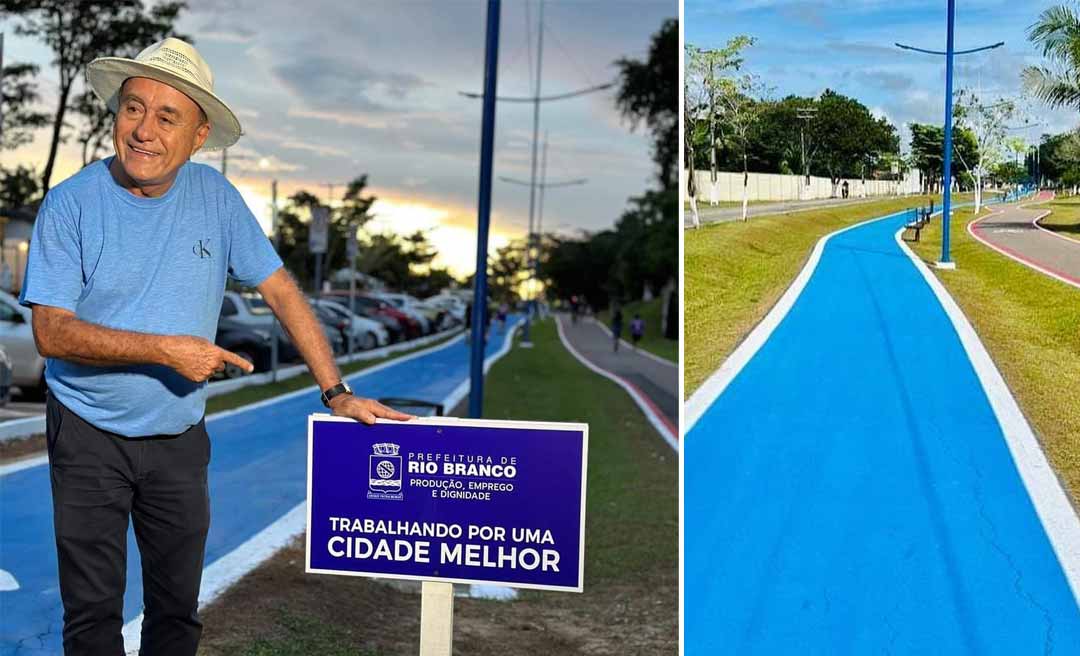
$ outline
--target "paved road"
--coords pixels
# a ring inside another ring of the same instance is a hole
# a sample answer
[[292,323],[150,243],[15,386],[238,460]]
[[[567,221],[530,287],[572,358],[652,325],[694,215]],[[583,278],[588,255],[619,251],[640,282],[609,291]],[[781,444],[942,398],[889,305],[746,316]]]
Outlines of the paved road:
[[[1029,464],[1039,449],[1028,431],[1027,452],[1016,448],[1018,411],[1004,427],[997,413],[1012,397],[988,379],[985,359],[978,371],[936,294],[893,237],[909,216],[898,214],[833,235],[789,310],[771,332],[757,331],[731,360],[687,404],[688,431],[684,440],[685,642],[687,656],[721,653],[751,654],[1080,654],[1080,615],[1067,572],[1076,572],[1075,560],[1058,560],[1063,526],[1075,532],[1076,516],[1045,462],[1036,477]],[[992,403],[984,385],[996,390]]]
[[[314,391],[304,391],[266,404],[208,417],[207,428],[214,444],[209,473],[213,517],[205,551],[208,568],[306,499],[307,417],[313,412],[325,412]],[[47,465],[41,465],[0,476],[0,569],[10,573],[20,586],[16,591],[0,584],[0,656],[61,654],[62,605],[59,596]],[[457,337],[446,344],[417,357],[406,356],[375,373],[359,373],[346,378],[359,394],[372,397],[407,397],[443,403],[469,375],[469,351]],[[142,585],[138,552],[133,533],[129,530],[127,587],[123,620],[128,623],[141,612]],[[503,336],[489,341],[488,354],[502,346]]]
[[[834,198],[799,201],[788,201],[773,203],[748,205],[748,217],[786,213],[791,213],[838,206],[854,205],[888,199],[893,197],[880,197],[838,199]],[[699,216],[702,224],[733,221],[741,219],[742,215],[741,205],[734,207],[727,206],[719,207],[710,207],[707,200],[703,201],[699,200],[698,204]],[[689,228],[693,226],[692,210],[686,209],[684,213],[684,227]]]
[[[1030,209],[1015,205],[1009,205],[971,224],[968,229],[976,239],[1006,255],[1073,286],[1080,287],[1080,242],[1041,228],[1035,224],[1035,219],[1047,214],[1046,209]],[[1039,200],[1047,200],[1045,196]]]
[[575,323],[560,313],[557,317],[567,338],[578,352],[595,365],[616,375],[637,388],[654,403],[671,429],[671,433],[677,436],[679,410],[677,398],[678,388],[678,370],[676,365],[655,356],[645,355],[641,352],[632,350],[624,343],[616,354],[612,339],[596,321],[589,319],[580,319]]

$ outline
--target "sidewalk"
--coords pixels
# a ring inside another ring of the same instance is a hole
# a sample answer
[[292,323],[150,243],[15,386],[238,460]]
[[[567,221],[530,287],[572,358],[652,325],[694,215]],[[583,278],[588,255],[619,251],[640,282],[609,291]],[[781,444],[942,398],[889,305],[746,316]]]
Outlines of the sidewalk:
[[1045,209],[1028,209],[1022,206],[1013,205],[1004,207],[985,217],[969,224],[969,233],[985,245],[1044,274],[1080,289],[1080,241],[1051,231],[1038,225],[1038,220],[1051,212]]
[[557,319],[566,338],[576,351],[595,366],[617,376],[637,389],[654,404],[673,435],[678,435],[678,369],[676,365],[645,351],[635,351],[623,342],[618,352],[614,352],[612,339],[602,326],[593,320],[581,319],[575,324],[568,317],[560,314]]
[[[896,196],[874,196],[872,197],[843,199],[839,198],[817,199],[800,201],[796,200],[754,205],[748,205],[747,216],[752,217],[766,215],[798,212],[840,206],[856,205],[864,203],[897,198]],[[736,207],[724,206],[710,207],[708,201],[699,199],[698,204],[699,217],[702,225],[740,220],[742,215],[741,205]],[[684,213],[684,228],[693,228],[693,212],[687,207]]]

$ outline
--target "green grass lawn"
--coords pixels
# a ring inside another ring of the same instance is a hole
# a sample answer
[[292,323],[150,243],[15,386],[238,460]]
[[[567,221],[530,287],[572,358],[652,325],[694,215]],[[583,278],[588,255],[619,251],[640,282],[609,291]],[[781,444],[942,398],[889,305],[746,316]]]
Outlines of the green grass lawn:
[[1035,208],[1052,210],[1050,214],[1038,222],[1044,227],[1069,236],[1080,236],[1080,196],[1067,197],[1057,198],[1046,203],[1030,206]]
[[684,232],[685,274],[684,363],[684,389],[686,398],[710,376],[774,305],[802,268],[817,240],[824,235],[845,226],[907,208],[926,205],[930,197],[915,196],[849,206],[754,218],[750,221],[714,224]]
[[[630,341],[629,332],[630,323],[636,313],[640,313],[642,318],[645,322],[645,332],[639,345],[643,349],[673,362],[677,362],[678,354],[678,341],[665,338],[662,332],[662,298],[657,298],[650,301],[628,303],[623,306],[624,327],[623,334],[624,338]],[[606,309],[597,313],[597,319],[610,329],[610,310]]]
[[[536,656],[567,653],[615,653],[633,655],[677,654],[677,457],[620,387],[585,368],[560,345],[553,319],[532,324],[533,349],[514,348],[486,375],[484,417],[498,419],[586,422],[589,427],[584,594],[522,590],[514,603],[461,599],[455,601],[455,652],[486,656],[509,654]],[[350,577],[314,577],[302,573],[303,547],[298,542],[243,579],[205,614],[209,636],[200,655],[237,654],[244,656],[297,656],[309,654],[376,656],[416,652],[420,596],[393,590],[382,584]]]
[[[1080,502],[1080,379],[1080,291],[1037,272],[989,249],[972,239],[964,227],[972,218],[970,212],[964,212],[951,225],[952,257],[958,265],[955,271],[935,271],[975,329],[1036,432],[1049,459],[1075,503]],[[940,257],[941,222],[934,222],[922,232],[923,237],[913,250],[925,261],[934,261]],[[1080,210],[1080,201],[1069,200],[1070,211]]]
[[586,573],[586,588],[600,582],[615,583],[623,579],[664,579],[675,574],[677,547],[677,456],[649,424],[622,387],[586,369],[562,347],[552,319],[533,324],[534,349],[516,349],[492,368],[485,384],[484,414],[485,418],[556,421],[576,421],[589,423],[589,452]]

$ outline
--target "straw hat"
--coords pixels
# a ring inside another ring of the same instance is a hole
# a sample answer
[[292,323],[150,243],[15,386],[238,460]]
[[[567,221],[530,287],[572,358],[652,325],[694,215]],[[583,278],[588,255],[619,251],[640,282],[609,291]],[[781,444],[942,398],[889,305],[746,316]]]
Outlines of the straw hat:
[[169,37],[146,48],[133,59],[114,57],[97,58],[87,65],[87,83],[113,113],[117,113],[120,87],[130,77],[145,77],[167,84],[188,96],[205,112],[211,125],[211,132],[202,150],[218,150],[235,144],[243,132],[238,119],[229,107],[213,93],[213,75],[207,63],[193,46],[179,39]]

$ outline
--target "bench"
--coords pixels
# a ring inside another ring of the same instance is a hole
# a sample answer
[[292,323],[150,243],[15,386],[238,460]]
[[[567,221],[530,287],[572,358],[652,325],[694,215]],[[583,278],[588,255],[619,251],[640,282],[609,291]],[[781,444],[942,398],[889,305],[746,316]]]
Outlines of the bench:
[[919,241],[921,230],[925,225],[929,223],[932,209],[920,208],[915,208],[915,220],[905,224],[904,231],[901,236],[904,241],[915,242]]

